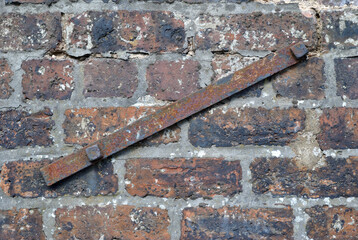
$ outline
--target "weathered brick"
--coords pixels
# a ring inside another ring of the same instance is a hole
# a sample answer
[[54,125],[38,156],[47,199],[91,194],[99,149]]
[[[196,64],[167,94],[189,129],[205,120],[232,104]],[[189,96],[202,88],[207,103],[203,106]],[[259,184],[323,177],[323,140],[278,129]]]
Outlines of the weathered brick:
[[151,95],[160,100],[177,100],[186,96],[196,91],[200,88],[199,83],[199,75],[200,65],[197,61],[189,60],[182,60],[178,61],[158,61],[148,66],[146,78],[147,78],[148,88],[147,92]]
[[257,50],[273,50],[284,47],[294,42],[302,41],[310,48],[315,46],[317,41],[316,32],[316,20],[311,12],[303,14],[292,12],[286,12],[267,14],[258,13],[229,15],[217,17],[219,16],[202,15],[195,20],[198,31],[195,38],[198,49],[217,51]]
[[354,48],[358,46],[358,28],[357,17],[358,11],[350,11],[346,10],[344,11],[323,11],[321,14],[321,18],[323,27],[322,32],[322,42],[323,46],[330,49],[339,48],[347,49]]
[[99,12],[92,11],[82,13],[78,15],[70,15],[66,24],[66,45],[67,50],[85,49],[95,53],[123,50],[133,51],[156,52],[165,52],[178,51],[182,49],[185,41],[185,37],[184,24],[182,20],[175,18],[174,14],[170,12],[152,11],[109,11]]
[[52,113],[49,109],[45,108],[44,110],[36,113],[31,114],[27,112],[19,110],[12,110],[4,111],[0,112],[0,146],[4,148],[12,149],[17,147],[28,146],[48,146],[52,144],[52,140],[50,132],[55,123],[51,119]]
[[13,73],[6,59],[0,59],[0,99],[5,99],[9,98],[12,92],[14,91],[9,84],[12,80]]
[[186,208],[183,212],[183,218],[181,224],[181,239],[293,239],[293,222],[294,218],[292,209],[288,208],[270,208],[244,209],[237,207],[225,207],[218,209],[207,207],[198,207],[196,208]]
[[310,218],[307,223],[306,228],[307,234],[310,239],[319,240],[337,239],[344,240],[352,240],[357,239],[358,231],[358,210],[350,208],[343,206],[332,207],[324,206],[315,206],[309,209],[306,209],[306,213],[309,214]]
[[334,60],[335,66],[337,86],[337,95],[341,96],[345,96],[349,98],[350,99],[358,99],[358,59],[357,57],[355,58],[349,58],[343,59],[345,58],[336,59]]
[[300,168],[297,163],[298,159],[276,158],[269,159],[265,158],[257,158],[250,166],[252,177],[253,191],[258,194],[270,193],[275,196],[295,195],[313,198],[326,197],[354,197],[358,196],[358,157],[352,157],[345,159],[338,159],[327,157],[325,165],[311,169],[305,168]]
[[22,68],[25,72],[23,75],[22,85],[23,89],[23,93],[26,99],[41,99],[39,100],[57,99],[62,100],[70,98],[74,88],[73,77],[73,63],[68,60],[62,60],[44,59],[40,60],[35,59],[31,60],[25,61],[22,64]]
[[149,195],[160,197],[183,198],[191,198],[193,199],[203,197],[210,198],[216,195],[232,196],[237,193],[241,192],[242,188],[240,183],[242,176],[240,161],[226,161],[222,159],[177,159],[135,159],[127,161],[126,166],[126,173],[125,177],[126,183],[126,188],[129,194],[142,197]]
[[0,17],[0,51],[24,51],[22,50],[54,49],[61,40],[62,33],[61,32],[61,17],[60,13],[46,12],[48,13],[34,14],[24,14],[14,13],[2,14]]
[[85,97],[121,97],[128,98],[132,97],[138,85],[138,71],[135,63],[130,61],[102,60],[90,60],[84,64],[83,68],[84,74],[84,93]]
[[6,194],[12,197],[21,197],[28,198],[43,197],[52,198],[65,195],[85,196],[106,195],[116,193],[118,189],[118,178],[113,172],[113,166],[110,160],[106,160],[92,166],[50,187],[47,186],[40,172],[40,168],[52,162],[51,160],[31,161],[24,161],[20,160],[20,161],[6,163],[2,166],[2,170],[0,176],[1,181],[0,186]]
[[[100,139],[100,138],[108,135],[142,117],[156,111],[159,107],[109,107],[107,108],[93,108],[69,109],[65,111],[66,118],[63,125],[66,137],[64,142],[71,144],[75,144],[86,145]],[[180,127],[174,126],[168,129],[154,135],[150,139],[145,141],[143,144],[148,145],[155,145],[163,143],[165,144],[178,141],[180,137]]]
[[262,108],[243,108],[245,109],[231,108],[224,111],[218,108],[200,114],[190,122],[189,135],[189,140],[194,146],[205,147],[215,146],[220,147],[229,147],[242,144],[249,145],[278,145],[282,146],[288,144],[292,139],[296,137],[297,133],[304,128],[305,114],[303,110],[293,108],[287,109],[280,109],[276,108],[269,110]]
[[37,4],[45,4],[50,5],[59,1],[60,0],[5,0],[5,4],[22,4],[26,3]]
[[330,109],[324,109],[320,119],[321,133],[316,137],[322,150],[326,150],[331,148],[334,149],[339,149],[358,148],[358,130],[357,126],[358,122],[358,109],[350,108],[334,108]]
[[297,99],[312,99],[319,100],[324,98],[325,81],[326,81],[324,74],[324,60],[317,58],[312,58],[310,59],[290,68],[283,72],[277,75],[273,79],[273,87],[276,92],[279,96]]
[[318,1],[321,5],[322,4],[329,6],[358,6],[358,0],[342,0],[344,1],[340,0],[320,0]]
[[13,239],[24,240],[28,239],[45,240],[46,238],[42,228],[43,224],[42,217],[37,209],[24,209],[22,208],[18,210],[15,209],[11,210],[0,210],[0,239],[9,239],[7,240]]
[[56,229],[54,235],[54,239],[101,239],[105,240],[116,239],[157,239],[159,240],[170,239],[170,235],[168,231],[170,220],[167,211],[154,207],[143,207],[137,208],[133,206],[114,206],[108,205],[103,207],[95,206],[76,207],[71,209],[65,208],[56,209]]

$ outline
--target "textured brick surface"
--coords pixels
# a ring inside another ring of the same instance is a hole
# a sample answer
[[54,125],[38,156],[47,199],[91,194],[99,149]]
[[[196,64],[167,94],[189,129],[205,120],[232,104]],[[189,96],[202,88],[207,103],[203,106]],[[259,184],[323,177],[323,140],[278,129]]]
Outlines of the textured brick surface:
[[50,13],[35,14],[24,14],[14,13],[2,14],[0,17],[0,51],[19,51],[26,50],[49,49],[55,48],[61,39],[61,17],[60,13]]
[[9,210],[0,210],[0,239],[8,239],[6,240],[15,239],[24,240],[28,239],[45,240],[45,235],[42,228],[43,224],[41,215],[37,209],[22,209],[16,210],[17,209]]
[[321,132],[317,137],[320,147],[325,150],[331,148],[335,149],[339,149],[358,148],[358,130],[357,126],[358,122],[358,109],[350,108],[333,108],[331,109],[324,109],[322,114],[320,118]]
[[270,159],[264,158],[257,158],[250,166],[252,177],[253,191],[258,194],[270,193],[276,196],[295,195],[313,198],[324,197],[354,197],[358,196],[358,157],[352,157],[345,159],[336,159],[328,157],[325,165],[317,167],[313,169],[299,168],[295,159],[281,158],[274,158]]
[[54,236],[55,239],[100,239],[106,240],[115,239],[159,239],[157,240],[171,239],[167,229],[170,221],[166,210],[155,208],[146,207],[138,208],[131,206],[117,206],[117,207],[109,205],[104,207],[93,206],[76,207],[72,209],[62,208],[56,210],[56,230]]
[[50,5],[59,1],[60,0],[5,0],[5,4],[22,4],[26,3],[39,4],[45,4]]
[[148,88],[147,92],[151,95],[160,100],[177,100],[186,96],[198,90],[199,88],[199,75],[200,65],[197,61],[189,60],[181,60],[177,61],[158,61],[148,66],[146,79],[147,77]]
[[262,108],[255,109],[251,108],[239,109],[235,108],[231,108],[224,111],[220,109],[213,109],[205,112],[196,117],[190,122],[189,135],[189,140],[194,146],[207,147],[213,146],[224,147],[236,146],[241,144],[250,145],[286,145],[296,136],[298,132],[304,128],[305,115],[304,111],[295,108],[285,109],[280,109],[276,108],[269,110]]
[[319,0],[318,2],[325,5],[330,6],[358,6],[358,0]]
[[22,81],[23,93],[26,99],[41,99],[39,100],[57,99],[62,100],[70,98],[74,88],[73,69],[73,63],[68,60],[57,60],[44,59],[40,60],[32,60],[24,61],[22,65],[22,69],[24,70],[23,79]]
[[12,81],[13,73],[11,69],[9,64],[6,59],[0,59],[0,99],[5,99],[9,98],[12,92],[14,91],[9,84]]
[[6,163],[2,166],[0,186],[7,195],[14,197],[18,196],[27,198],[42,197],[52,198],[65,195],[86,196],[105,195],[117,192],[118,182],[117,176],[113,173],[113,167],[111,161],[103,161],[81,172],[50,187],[47,186],[40,172],[40,168],[50,163],[50,160],[34,161],[23,161],[19,161]]
[[218,209],[215,209],[207,207],[200,207],[196,208],[186,208],[183,212],[183,217],[181,225],[181,239],[293,239],[293,223],[294,217],[291,208],[269,209],[265,208],[251,209],[243,209],[236,207],[226,207]]
[[39,145],[40,146],[48,146],[52,144],[52,139],[50,135],[51,130],[54,125],[54,121],[51,120],[52,112],[47,108],[42,111],[31,114],[27,112],[19,110],[12,110],[4,111],[0,112],[0,146],[4,148],[8,148],[10,149],[18,147]]
[[350,208],[343,206],[332,207],[324,206],[316,206],[306,210],[306,214],[307,212],[311,219],[308,220],[306,228],[308,237],[315,240],[337,239],[344,240],[352,240],[357,239],[358,231],[358,210]]
[[[93,108],[71,109],[65,111],[66,118],[63,125],[66,137],[65,140],[66,143],[75,144],[86,145],[99,139],[102,137],[114,132],[123,127],[148,114],[155,112],[159,108],[151,107],[109,107],[107,108]],[[154,145],[162,143],[169,143],[178,141],[180,137],[180,128],[174,126],[169,129],[153,135],[151,139],[142,144],[150,145]]]
[[335,66],[337,86],[337,95],[342,96],[344,95],[350,99],[358,99],[358,59],[357,57],[355,58],[349,58],[343,59],[345,58],[336,59],[334,60]]
[[135,159],[129,160],[126,164],[126,188],[130,195],[143,197],[149,195],[160,197],[187,198],[212,197],[216,195],[232,196],[237,193],[241,192],[242,188],[240,183],[242,176],[240,161],[226,161],[221,159]]

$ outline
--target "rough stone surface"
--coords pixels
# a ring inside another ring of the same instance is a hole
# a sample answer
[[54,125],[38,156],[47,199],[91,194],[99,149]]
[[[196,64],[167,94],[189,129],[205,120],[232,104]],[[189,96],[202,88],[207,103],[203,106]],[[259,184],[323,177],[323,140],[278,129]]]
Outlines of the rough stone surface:
[[5,4],[24,4],[28,3],[35,4],[45,4],[50,5],[59,1],[60,0],[5,0]]
[[12,92],[14,91],[9,84],[12,81],[13,73],[6,59],[0,59],[0,99],[5,99],[9,98]]
[[336,59],[334,60],[335,66],[337,86],[337,95],[341,96],[345,96],[349,98],[350,99],[358,99],[358,57],[354,57],[356,58],[342,58]]
[[341,7],[346,6],[358,6],[358,0],[319,0],[318,2],[325,5],[330,6],[337,6]]

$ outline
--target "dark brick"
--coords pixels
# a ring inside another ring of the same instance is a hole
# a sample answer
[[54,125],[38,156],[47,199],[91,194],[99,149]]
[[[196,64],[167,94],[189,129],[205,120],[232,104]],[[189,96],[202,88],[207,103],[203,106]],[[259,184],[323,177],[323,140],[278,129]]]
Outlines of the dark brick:
[[133,159],[126,162],[126,173],[125,177],[126,183],[126,189],[130,195],[143,197],[148,195],[152,196],[178,198],[191,198],[193,199],[203,197],[208,198],[216,195],[231,196],[242,191],[242,187],[240,183],[242,176],[240,161],[226,161],[222,159]]
[[247,108],[241,109],[235,108],[231,108],[226,111],[217,108],[203,113],[191,120],[189,131],[189,140],[194,146],[205,147],[217,146],[218,147],[227,147],[236,146],[241,144],[250,145],[278,145],[283,146],[289,143],[304,127],[305,115],[304,111],[295,108],[285,109],[279,109],[277,108],[269,110],[262,108]]
[[20,160],[20,161],[6,163],[2,166],[0,186],[6,194],[12,197],[21,197],[28,198],[43,197],[52,198],[65,195],[84,196],[106,195],[116,193],[118,189],[118,178],[113,172],[113,166],[110,160],[105,160],[86,169],[50,187],[47,186],[40,172],[40,168],[50,163],[50,160],[32,161],[24,161]]
[[131,239],[135,240],[144,239],[157,239],[159,240],[170,239],[170,235],[168,231],[170,220],[167,211],[159,208],[151,207],[143,207],[137,208],[133,206],[114,206],[108,205],[103,207],[95,206],[89,206],[70,208],[61,208],[56,210],[56,229],[54,235],[54,239],[101,239],[105,240],[118,239]]
[[50,5],[59,1],[60,0],[5,0],[5,4],[22,4],[26,3],[37,4],[45,4]]
[[309,48],[313,48],[316,44],[317,40],[316,31],[316,20],[312,14],[307,12],[303,14],[291,12],[274,13],[270,14],[263,14],[258,12],[256,13],[219,16],[201,15],[196,21],[197,24],[196,45],[198,49],[217,51],[257,50],[273,50],[284,47],[294,42],[303,41]]
[[60,13],[46,12],[47,13],[33,14],[24,14],[14,13],[2,14],[0,17],[0,51],[16,51],[45,49],[47,50],[54,49],[61,40],[62,33],[61,32],[61,17]]
[[173,13],[169,12],[153,11],[111,11],[97,12],[91,11],[82,13],[78,15],[69,15],[69,19],[66,23],[66,29],[65,34],[69,40],[66,41],[67,49],[85,49],[95,53],[99,53],[120,50],[154,52],[167,52],[178,51],[182,49],[185,41],[185,34],[183,21],[175,18]]
[[197,208],[186,208],[183,212],[183,218],[181,224],[181,239],[293,239],[293,223],[294,218],[292,209],[288,208],[272,208],[244,209],[237,207],[225,207],[218,209],[207,207],[199,207]]
[[130,61],[102,60],[90,60],[84,64],[83,70],[84,72],[84,82],[85,86],[84,93],[85,97],[121,97],[128,98],[132,97],[138,85],[138,71],[135,63]]
[[313,198],[328,197],[334,198],[339,197],[354,197],[358,196],[358,157],[352,157],[345,159],[335,159],[327,156],[326,163],[324,166],[315,167],[314,169],[300,168],[297,163],[298,159],[276,158],[269,159],[263,158],[256,159],[250,166],[252,177],[253,191],[258,194],[270,193],[275,196],[280,196],[293,195]]
[[37,209],[24,209],[22,208],[17,211],[16,209],[10,210],[0,210],[0,239],[8,240],[13,239],[20,240],[32,239],[41,240],[45,240],[46,238],[42,228],[43,224],[42,217]]
[[335,66],[336,75],[337,87],[337,95],[341,96],[345,95],[346,96],[350,99],[358,99],[358,58],[356,57],[357,58],[336,59],[334,60]]
[[306,229],[308,237],[311,239],[318,240],[339,239],[340,240],[352,240],[357,239],[358,231],[358,210],[357,210],[343,206],[332,207],[324,206],[315,206],[309,209],[306,209],[306,213],[309,214],[310,218],[307,223]]
[[329,6],[358,6],[358,0],[320,0],[318,1],[321,5],[322,4]]
[[310,99],[319,100],[324,99],[325,95],[324,93],[325,85],[326,80],[324,74],[324,60],[317,58],[312,58],[310,59],[290,68],[283,72],[277,75],[273,79],[273,87],[276,92],[279,96],[297,99]]
[[13,73],[6,59],[0,59],[0,99],[5,99],[9,98],[12,92],[14,91],[9,84],[12,81]]
[[357,126],[358,122],[358,109],[348,108],[334,108],[330,109],[324,109],[320,119],[321,133],[316,137],[322,150],[326,150],[331,148],[334,149],[339,149],[358,148],[358,130]]
[[70,98],[74,87],[73,78],[73,63],[68,60],[57,60],[44,59],[40,60],[30,60],[22,62],[22,68],[25,72],[23,75],[22,85],[23,89],[23,93],[26,99],[41,99],[39,100],[57,99],[62,100]]
[[149,65],[147,69],[147,73],[146,78],[147,78],[148,88],[147,92],[151,95],[160,100],[177,100],[182,98],[196,91],[200,88],[199,83],[199,75],[200,65],[197,61],[189,60],[183,61],[158,61],[153,64]]
[[36,113],[31,114],[27,112],[18,110],[11,110],[0,112],[0,146],[4,148],[12,149],[17,147],[28,146],[48,146],[53,144],[50,132],[55,123],[51,119],[52,113],[49,109],[45,108],[44,110]]

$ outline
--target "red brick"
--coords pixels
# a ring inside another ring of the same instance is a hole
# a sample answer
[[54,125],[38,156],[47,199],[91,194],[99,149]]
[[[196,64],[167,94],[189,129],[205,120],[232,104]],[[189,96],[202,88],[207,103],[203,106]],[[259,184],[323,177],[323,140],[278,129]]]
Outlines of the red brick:
[[341,96],[345,96],[349,98],[350,99],[358,99],[358,59],[357,57],[355,58],[349,58],[343,59],[345,58],[336,59],[334,60],[335,66],[337,86],[337,95]]
[[63,60],[43,59],[41,60],[30,60],[22,62],[22,68],[25,72],[23,75],[22,86],[24,95],[26,99],[41,99],[39,100],[57,99],[62,100],[70,98],[74,88],[73,77],[73,63],[68,60]]
[[31,161],[24,161],[20,160],[20,161],[6,163],[2,166],[2,170],[0,176],[1,179],[0,186],[7,195],[13,197],[21,197],[28,198],[43,197],[52,198],[65,195],[84,196],[106,195],[116,193],[118,189],[118,178],[113,172],[113,167],[111,161],[106,160],[94,165],[89,168],[77,173],[73,176],[62,181],[50,187],[47,186],[40,172],[40,168],[52,162],[51,160]]
[[324,99],[325,95],[324,93],[325,85],[326,80],[324,74],[324,60],[317,58],[311,58],[277,75],[272,79],[273,87],[276,92],[279,96],[297,99],[310,99],[319,100]]
[[[66,137],[64,142],[71,144],[75,144],[86,145],[100,139],[101,138],[108,135],[140,118],[145,116],[158,110],[158,107],[110,107],[104,108],[93,108],[69,109],[65,111],[66,118],[63,125]],[[151,140],[147,140],[142,144],[149,145],[155,145],[163,143],[165,144],[178,141],[180,137],[180,127],[175,126],[152,136]]]
[[259,50],[273,50],[284,47],[294,42],[303,41],[307,46],[311,48],[315,46],[317,41],[316,26],[316,20],[311,12],[303,14],[292,12],[288,12],[264,14],[259,12],[255,13],[220,16],[201,15],[196,21],[197,27],[197,33],[195,39],[197,48],[202,49],[216,51]]
[[22,4],[26,3],[37,4],[45,4],[50,5],[59,1],[60,0],[5,0],[5,4]]
[[358,148],[358,130],[357,126],[358,122],[358,109],[348,108],[333,108],[331,109],[324,109],[323,113],[320,118],[321,133],[317,137],[321,149],[326,150],[331,148],[334,149],[339,149]]
[[152,96],[160,100],[177,100],[182,98],[196,91],[200,88],[199,83],[199,75],[200,65],[197,61],[189,60],[181,60],[179,61],[158,61],[147,68],[147,72],[146,79],[147,77],[148,88],[147,92]]
[[17,147],[30,146],[48,146],[53,144],[50,132],[54,125],[54,121],[51,120],[52,113],[49,109],[45,108],[44,110],[31,114],[27,112],[19,110],[11,110],[0,112],[0,146],[4,148],[12,149]]
[[194,146],[205,147],[217,146],[218,147],[227,147],[236,146],[241,144],[248,145],[278,145],[282,146],[286,145],[304,128],[305,114],[303,110],[293,108],[285,109],[280,109],[276,108],[269,110],[262,108],[243,108],[245,109],[231,108],[224,111],[217,108],[201,113],[190,122],[189,135],[189,140]]
[[12,92],[14,91],[9,84],[12,81],[13,73],[6,59],[0,59],[0,99],[5,99],[9,98]]
[[157,240],[171,239],[168,230],[170,220],[167,211],[159,208],[151,207],[143,207],[137,208],[133,206],[108,206],[103,207],[95,206],[76,207],[71,209],[65,208],[56,209],[56,229],[53,237],[58,240],[67,239],[101,239],[105,240],[116,239],[159,239]]
[[358,197],[358,157],[352,157],[345,159],[338,159],[327,157],[325,165],[317,167],[313,169],[304,168],[300,168],[297,162],[300,159],[274,158],[270,159],[264,158],[258,158],[249,166],[252,174],[252,179],[253,191],[258,194],[270,193],[275,196],[280,196],[293,195],[313,198],[328,197],[334,198],[339,197]]
[[1,221],[0,230],[0,239],[6,239],[11,240],[9,239],[26,240],[28,239],[45,240],[46,238],[42,228],[43,224],[42,217],[37,209],[24,209],[22,208],[17,211],[16,209],[10,210],[0,210],[0,217]]
[[143,197],[148,195],[152,196],[178,198],[191,198],[193,199],[203,197],[210,198],[216,195],[231,196],[242,191],[242,187],[240,183],[242,176],[240,161],[226,161],[222,159],[178,159],[135,159],[127,161],[126,166],[126,189],[130,195]]
[[49,50],[54,49],[61,40],[62,33],[61,32],[61,14],[58,12],[34,14],[24,14],[14,13],[2,14],[0,17],[0,51],[23,51],[43,49]]
[[293,239],[293,223],[294,218],[292,209],[288,208],[270,208],[244,209],[237,207],[225,207],[218,209],[207,207],[200,207],[196,208],[186,208],[183,212],[183,218],[181,224],[181,239],[278,239]]
[[352,240],[357,239],[358,231],[358,210],[357,210],[343,206],[332,207],[324,206],[316,206],[309,209],[306,209],[306,213],[308,213],[310,217],[307,223],[306,228],[307,234],[310,239],[319,240],[333,239],[346,240]]
[[84,64],[83,68],[84,74],[84,82],[85,86],[84,93],[85,97],[121,97],[128,98],[132,97],[138,85],[138,71],[135,63],[128,61],[104,60],[90,60]]
[[68,19],[66,22],[66,37],[70,40],[66,41],[66,49],[85,49],[95,53],[123,50],[133,51],[156,52],[169,52],[182,50],[185,40],[184,24],[182,20],[175,18],[174,14],[170,12],[154,11],[109,11],[99,12],[91,11],[82,13],[78,15],[68,15]]

